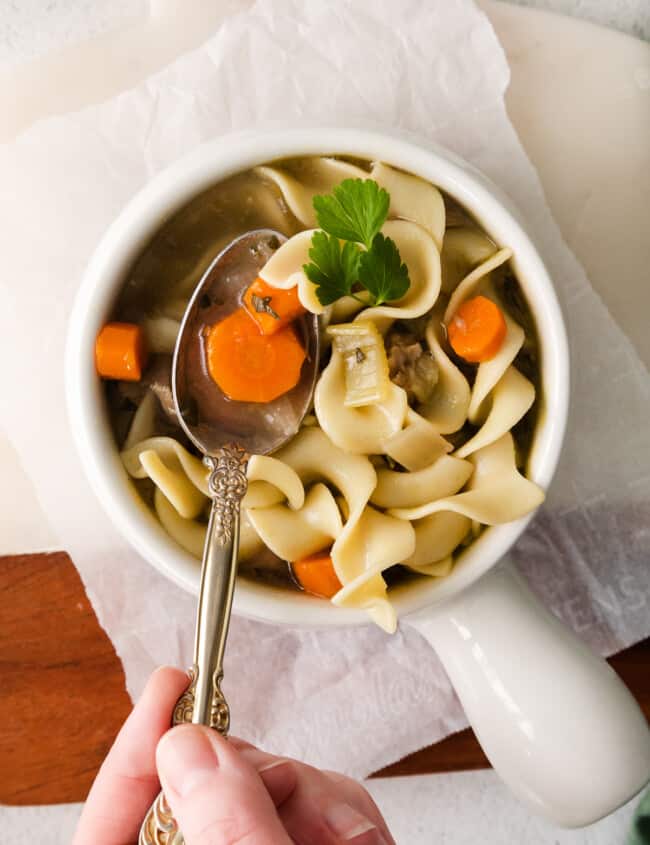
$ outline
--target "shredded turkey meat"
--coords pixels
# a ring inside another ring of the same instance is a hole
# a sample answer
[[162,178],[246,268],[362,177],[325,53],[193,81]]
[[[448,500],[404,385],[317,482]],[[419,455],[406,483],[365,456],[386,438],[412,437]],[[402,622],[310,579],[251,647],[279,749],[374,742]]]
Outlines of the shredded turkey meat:
[[424,403],[430,398],[438,380],[438,367],[430,352],[416,336],[410,332],[394,328],[386,336],[385,341],[389,370],[389,375],[392,382],[406,390],[409,403]]

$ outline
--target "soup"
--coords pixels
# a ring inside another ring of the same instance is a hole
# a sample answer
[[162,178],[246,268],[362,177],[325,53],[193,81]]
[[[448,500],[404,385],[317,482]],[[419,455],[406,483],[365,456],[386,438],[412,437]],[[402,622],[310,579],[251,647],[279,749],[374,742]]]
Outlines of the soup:
[[[139,493],[177,544],[200,560],[209,512],[208,470],[178,424],[170,383],[172,356],[184,311],[200,279],[217,254],[240,234],[257,229],[275,230],[266,253],[252,257],[249,278],[218,302],[206,302],[199,354],[192,367],[204,415],[213,410],[236,431],[265,413],[284,414],[294,438],[275,455],[250,458],[249,489],[243,501],[239,574],[291,590],[304,590],[340,606],[362,608],[387,631],[397,625],[389,591],[408,577],[444,578],[452,571],[460,553],[485,527],[518,519],[542,502],[543,492],[524,475],[540,401],[538,348],[534,320],[510,264],[511,250],[496,245],[464,209],[430,183],[381,163],[334,157],[277,161],[234,176],[198,195],[160,228],[127,274],[110,321],[98,338],[97,358],[117,447]],[[291,394],[310,354],[301,320],[318,313],[321,338],[318,376],[312,409],[303,420],[292,418]]]

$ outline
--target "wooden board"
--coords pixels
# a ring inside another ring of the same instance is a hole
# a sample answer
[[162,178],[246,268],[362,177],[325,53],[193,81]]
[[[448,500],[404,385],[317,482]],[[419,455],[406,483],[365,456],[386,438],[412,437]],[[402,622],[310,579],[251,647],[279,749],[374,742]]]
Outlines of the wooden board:
[[[0,557],[0,705],[0,803],[17,805],[83,801],[100,764],[131,706],[126,692],[122,667],[108,638],[100,627],[72,562],[65,552]],[[489,765],[472,732],[467,730],[414,754],[376,774],[380,776],[417,774],[483,768]],[[635,694],[646,714],[650,716],[650,639],[616,656],[611,662]]]

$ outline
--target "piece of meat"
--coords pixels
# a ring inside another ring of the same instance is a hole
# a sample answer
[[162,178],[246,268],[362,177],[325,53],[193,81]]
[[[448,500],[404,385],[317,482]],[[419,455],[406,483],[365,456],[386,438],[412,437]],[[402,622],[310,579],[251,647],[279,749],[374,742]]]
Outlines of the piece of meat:
[[393,329],[386,335],[385,343],[389,368],[389,376],[392,382],[406,390],[409,403],[424,403],[430,398],[438,379],[438,367],[430,352],[416,336],[407,330]]
[[146,372],[145,377],[149,387],[156,396],[165,415],[169,421],[177,425],[179,425],[174,402],[171,385],[171,372],[172,360],[170,356],[156,356],[156,358]]

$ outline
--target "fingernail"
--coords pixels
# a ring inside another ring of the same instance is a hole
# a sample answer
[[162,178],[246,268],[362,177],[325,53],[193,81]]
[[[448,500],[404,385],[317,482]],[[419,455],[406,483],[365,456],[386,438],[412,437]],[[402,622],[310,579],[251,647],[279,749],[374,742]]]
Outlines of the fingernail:
[[264,752],[253,746],[238,747],[238,754],[243,758],[254,768],[260,772],[265,765],[269,765],[278,759]]
[[[280,758],[274,757],[273,754],[268,754],[251,745],[251,746],[239,749],[239,755],[249,762],[259,775],[265,775],[273,769],[278,769],[282,766],[291,767],[291,761]],[[266,777],[262,779],[266,782]]]
[[247,760],[250,765],[257,770],[260,774],[273,768],[283,765],[287,765],[290,761],[280,758],[280,759],[266,752],[261,751],[253,746],[244,746],[237,749],[240,756]]
[[214,747],[202,729],[196,726],[186,725],[173,729],[163,736],[157,747],[157,762],[164,788],[172,790],[182,797],[191,792],[213,775],[218,766],[218,760]]
[[345,841],[351,841],[365,833],[377,827],[364,816],[347,804],[338,804],[329,807],[325,812],[325,820],[332,832]]
[[258,772],[261,774],[282,766],[290,766],[290,761],[282,759],[278,759],[264,764],[260,767],[258,767]]

